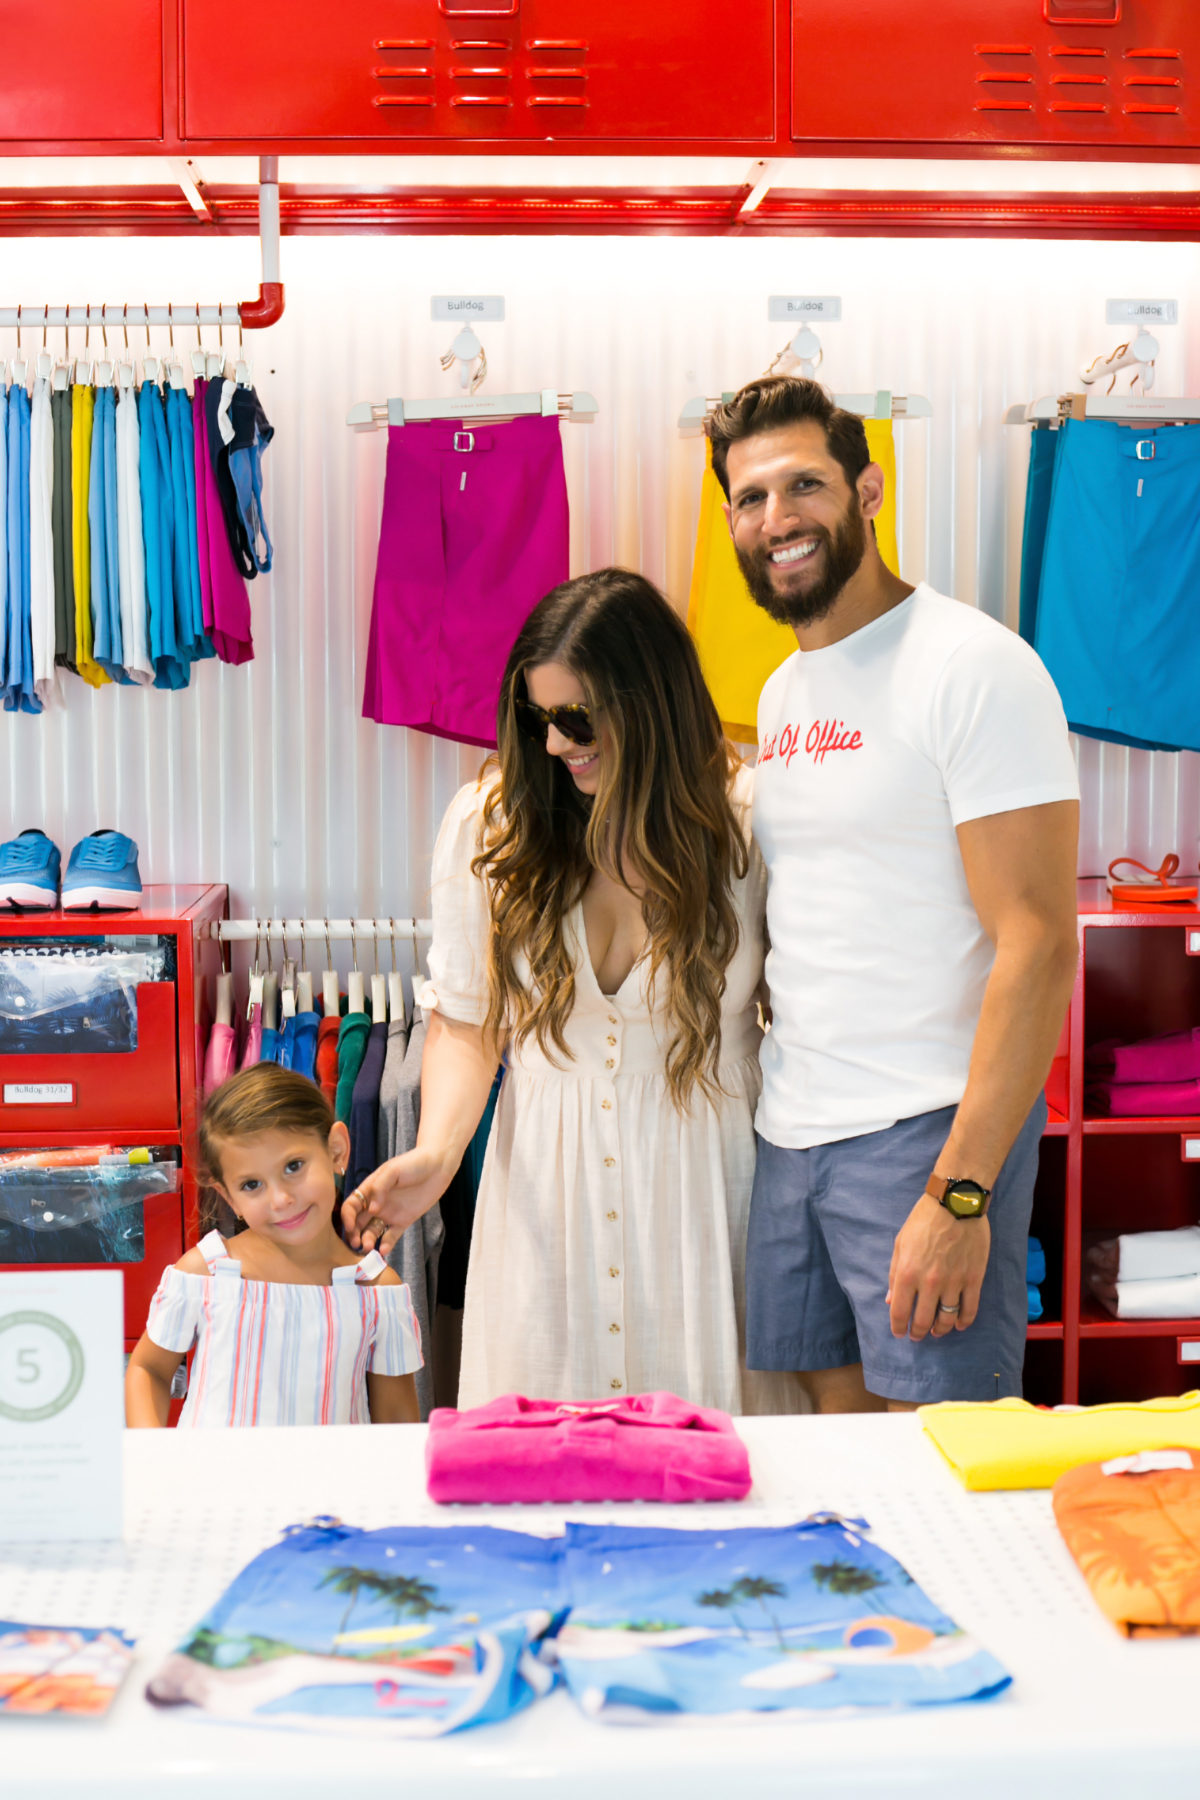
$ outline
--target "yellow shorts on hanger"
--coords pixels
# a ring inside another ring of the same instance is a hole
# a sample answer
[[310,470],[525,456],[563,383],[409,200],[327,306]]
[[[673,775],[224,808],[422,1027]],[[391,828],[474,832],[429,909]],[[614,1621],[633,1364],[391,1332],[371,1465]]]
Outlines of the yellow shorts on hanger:
[[90,531],[88,514],[91,446],[95,394],[91,386],[75,384],[72,388],[72,504],[76,663],[79,675],[90,685],[98,687],[111,681],[109,675],[93,659],[93,634],[90,595]]
[[[775,622],[751,599],[739,570],[722,507],[725,499],[711,466],[711,447],[707,446],[687,623],[699,652],[703,672],[727,734],[741,742],[756,743],[757,701],[766,679],[797,646],[793,630]],[[895,516],[895,458],[892,420],[865,420],[870,457],[882,468],[885,478],[884,504],[874,523],[881,559],[898,574]]]

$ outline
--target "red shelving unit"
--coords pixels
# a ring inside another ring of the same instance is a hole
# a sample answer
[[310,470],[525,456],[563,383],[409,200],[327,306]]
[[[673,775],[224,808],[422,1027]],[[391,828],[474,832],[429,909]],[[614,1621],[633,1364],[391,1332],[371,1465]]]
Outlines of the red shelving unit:
[[[198,1039],[207,1030],[206,976],[220,970],[219,946],[209,927],[228,912],[227,888],[220,885],[148,886],[136,911],[83,914],[53,912],[0,914],[0,944],[17,939],[164,938],[173,941],[175,980],[142,984],[138,990],[138,1046],[130,1052],[102,1054],[0,1054],[0,1150],[65,1147],[105,1143],[120,1147],[144,1146],[172,1153],[182,1170],[180,1192],[149,1195],[143,1203],[144,1253],[135,1263],[54,1263],[55,1268],[120,1266],[125,1276],[125,1345],[130,1349],[143,1329],[148,1304],[160,1274],[198,1236],[198,1194],[194,1162],[199,1096]],[[18,1090],[47,1083],[60,1088],[60,1099],[39,1105]],[[0,1264],[2,1269],[27,1268],[28,1264]]]
[[1102,880],[1083,880],[1078,889],[1079,967],[1068,1020],[1046,1089],[1050,1109],[1031,1227],[1047,1247],[1048,1272],[1042,1291],[1048,1317],[1029,1326],[1025,1391],[1034,1400],[1094,1403],[1185,1391],[1196,1384],[1200,1352],[1200,1320],[1117,1320],[1084,1289],[1083,1259],[1086,1243],[1123,1232],[1177,1227],[1200,1220],[1200,1117],[1113,1118],[1088,1116],[1085,1105],[1085,1054],[1088,1045],[1110,1037],[1130,1041],[1186,1028],[1200,1022],[1200,908],[1189,905],[1114,905]]

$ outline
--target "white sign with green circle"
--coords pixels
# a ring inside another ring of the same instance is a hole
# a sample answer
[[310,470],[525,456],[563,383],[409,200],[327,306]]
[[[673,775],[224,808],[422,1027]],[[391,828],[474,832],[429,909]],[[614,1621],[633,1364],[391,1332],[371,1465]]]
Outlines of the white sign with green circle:
[[122,1494],[124,1285],[120,1270],[28,1269],[0,1273],[0,1542],[118,1539],[124,1527]]
[[86,1363],[81,1343],[71,1327],[53,1314],[39,1310],[19,1310],[0,1314],[0,1416],[13,1420],[35,1422],[51,1418],[65,1410],[80,1391]]

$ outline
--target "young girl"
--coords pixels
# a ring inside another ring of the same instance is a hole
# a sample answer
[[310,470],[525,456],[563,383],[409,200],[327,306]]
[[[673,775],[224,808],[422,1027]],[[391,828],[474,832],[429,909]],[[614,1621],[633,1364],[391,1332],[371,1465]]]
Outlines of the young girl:
[[228,1243],[215,1229],[164,1274],[151,1305],[147,1327],[130,1359],[126,1379],[126,1418],[130,1427],[161,1427],[167,1424],[171,1380],[182,1357],[195,1346],[190,1389],[178,1424],[191,1427],[418,1421],[413,1371],[423,1363],[408,1289],[376,1252],[359,1258],[340,1240],[333,1226],[337,1176],[346,1166],[350,1139],[317,1086],[295,1073],[265,1062],[235,1075],[216,1090],[203,1111],[199,1146],[208,1179],[245,1225]]

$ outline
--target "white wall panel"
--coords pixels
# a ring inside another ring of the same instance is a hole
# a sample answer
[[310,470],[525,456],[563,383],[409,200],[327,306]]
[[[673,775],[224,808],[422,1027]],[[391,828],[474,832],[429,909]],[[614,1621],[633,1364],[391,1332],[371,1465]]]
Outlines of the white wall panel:
[[[266,457],[267,503],[277,567],[252,585],[257,660],[240,670],[202,664],[186,694],[89,688],[65,676],[61,703],[38,720],[7,714],[0,723],[0,829],[43,824],[65,849],[94,826],[113,823],[139,840],[145,880],[228,880],[237,913],[406,914],[423,910],[435,823],[457,783],[478,765],[478,752],[360,719],[361,690],[384,471],[385,434],[352,434],[342,420],[354,400],[449,390],[437,361],[453,330],[428,321],[432,292],[503,292],[509,321],[486,329],[490,389],[587,386],[601,403],[595,425],[564,428],[575,572],[616,560],[638,566],[685,604],[703,446],[678,438],[674,420],[688,396],[735,386],[766,366],[787,332],[766,322],[766,295],[779,291],[841,294],[843,322],[824,328],[824,376],[837,388],[926,392],[935,417],[899,428],[903,570],[1015,624],[1028,433],[1001,424],[1007,403],[1069,386],[1079,364],[1116,341],[1102,308],[1108,293],[1178,297],[1182,324],[1162,331],[1161,392],[1197,391],[1200,358],[1190,326],[1200,251],[1189,246],[963,242],[348,238],[285,240],[286,318],[254,343],[259,390],[278,433]],[[5,302],[237,299],[258,284],[254,241],[14,241],[3,256]],[[1091,874],[1122,852],[1155,861],[1174,848],[1194,870],[1200,832],[1200,759],[1080,744],[1085,821],[1080,869]]]

